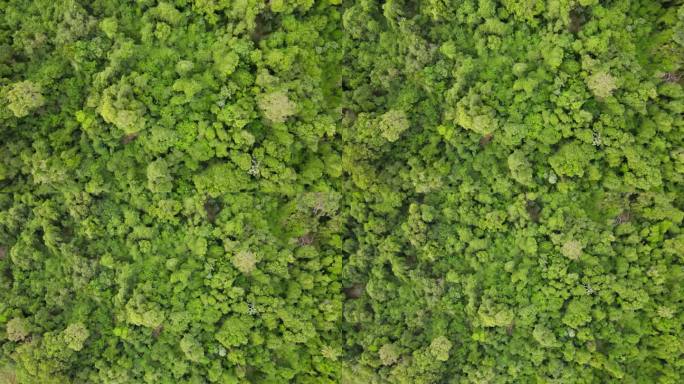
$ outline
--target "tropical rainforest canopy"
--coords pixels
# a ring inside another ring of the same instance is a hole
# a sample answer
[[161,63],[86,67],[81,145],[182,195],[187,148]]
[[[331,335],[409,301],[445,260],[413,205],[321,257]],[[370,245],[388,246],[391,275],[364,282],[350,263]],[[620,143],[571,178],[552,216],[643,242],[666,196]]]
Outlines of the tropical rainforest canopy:
[[549,383],[683,383],[684,375],[684,1],[671,0],[0,0],[0,383],[47,384],[304,383],[308,384]]

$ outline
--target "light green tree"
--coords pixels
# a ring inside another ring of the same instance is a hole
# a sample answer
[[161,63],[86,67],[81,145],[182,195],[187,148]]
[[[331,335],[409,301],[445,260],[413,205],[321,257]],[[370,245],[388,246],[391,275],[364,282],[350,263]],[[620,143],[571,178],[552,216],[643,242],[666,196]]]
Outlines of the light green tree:
[[9,88],[6,95],[8,103],[8,107],[16,117],[23,117],[27,116],[32,112],[45,104],[45,98],[43,97],[41,87],[37,84],[31,81],[23,81],[12,84]]
[[287,118],[293,115],[297,112],[297,108],[296,103],[292,102],[285,91],[277,91],[269,93],[260,96],[258,100],[258,105],[264,116],[269,121],[273,123],[281,123],[285,122]]
[[62,335],[67,345],[67,347],[75,351],[79,351],[82,349],[85,342],[89,337],[90,333],[83,323],[79,322],[70,325],[63,331]]
[[29,324],[27,320],[23,318],[19,317],[15,317],[9,321],[6,325],[7,338],[12,341],[21,341],[25,339],[29,334]]
[[391,142],[397,141],[400,137],[402,133],[410,127],[410,123],[406,114],[404,111],[392,109],[382,114],[378,123],[380,132],[380,133],[385,139]]

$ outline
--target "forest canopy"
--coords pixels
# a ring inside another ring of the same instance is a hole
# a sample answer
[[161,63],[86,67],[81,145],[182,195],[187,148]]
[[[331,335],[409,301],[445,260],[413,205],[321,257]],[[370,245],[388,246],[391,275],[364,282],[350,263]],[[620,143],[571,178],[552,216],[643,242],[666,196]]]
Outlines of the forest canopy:
[[0,384],[333,383],[353,384],[508,383],[682,383],[684,377],[684,1],[680,0],[147,0],[0,0]]

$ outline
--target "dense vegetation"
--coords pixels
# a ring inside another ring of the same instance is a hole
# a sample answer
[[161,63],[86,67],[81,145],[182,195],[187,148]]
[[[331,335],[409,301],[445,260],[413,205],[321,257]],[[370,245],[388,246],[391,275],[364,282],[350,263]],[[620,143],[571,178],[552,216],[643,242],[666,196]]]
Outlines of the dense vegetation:
[[684,179],[684,6],[681,1],[625,0],[135,0],[0,0],[0,383],[416,383],[681,383],[684,379]]

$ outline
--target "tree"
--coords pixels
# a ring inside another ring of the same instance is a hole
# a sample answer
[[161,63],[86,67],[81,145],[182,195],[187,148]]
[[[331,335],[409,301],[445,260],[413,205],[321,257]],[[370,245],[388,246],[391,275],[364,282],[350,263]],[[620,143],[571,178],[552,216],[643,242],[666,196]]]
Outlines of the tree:
[[576,142],[572,142],[564,145],[553,155],[549,159],[549,163],[557,175],[566,176],[583,176],[585,173],[592,158],[591,153],[587,145],[580,144]]
[[8,103],[8,107],[17,118],[26,117],[32,112],[45,104],[45,99],[42,94],[42,90],[39,84],[27,80],[12,84],[7,92],[6,96]]
[[394,142],[398,140],[402,133],[408,129],[410,125],[409,121],[405,112],[400,110],[393,110],[386,111],[380,118],[378,124],[381,136],[390,142]]
[[395,364],[398,360],[400,356],[400,350],[396,344],[392,343],[387,343],[382,346],[379,350],[379,356],[381,361],[383,365],[391,365]]
[[67,347],[75,351],[79,351],[83,348],[84,342],[90,337],[90,333],[83,323],[78,322],[70,324],[63,332],[63,337],[67,345]]
[[233,255],[232,259],[232,263],[235,267],[237,269],[244,274],[250,274],[254,270],[258,260],[255,254],[249,251],[239,251]]
[[453,345],[445,336],[439,336],[433,339],[429,347],[429,351],[432,355],[436,359],[440,361],[447,361],[449,358],[449,353]]
[[215,337],[225,348],[231,348],[246,344],[248,341],[248,334],[251,327],[247,320],[237,316],[232,316],[225,320],[216,334]]
[[532,171],[532,167],[525,157],[524,153],[520,151],[515,151],[508,157],[507,161],[509,169],[514,180],[526,186],[534,186]]
[[599,98],[605,98],[612,95],[613,91],[617,88],[617,84],[616,79],[606,72],[597,72],[588,77],[587,81],[587,85],[592,92]]
[[12,341],[18,342],[23,340],[30,335],[28,320],[20,317],[16,317],[7,322],[6,326],[7,338]]
[[173,187],[173,179],[171,175],[166,161],[162,159],[158,159],[148,164],[147,169],[147,186],[149,190],[155,193],[167,193],[171,191]]
[[532,334],[534,338],[541,346],[549,348],[550,347],[556,347],[561,346],[557,339],[554,333],[543,325],[539,324],[535,326]]
[[294,115],[297,111],[297,105],[289,99],[288,94],[284,91],[276,91],[261,95],[258,99],[258,106],[267,120],[273,123],[282,123],[286,121],[288,117]]
[[205,360],[204,350],[202,345],[193,335],[187,334],[180,340],[180,347],[183,352],[188,360],[195,362],[201,362]]
[[572,260],[577,260],[581,257],[583,245],[577,240],[569,240],[564,242],[561,249],[562,254],[568,258]]
[[565,313],[563,316],[563,323],[575,329],[580,327],[591,321],[592,317],[590,311],[592,306],[591,301],[587,298],[575,298],[570,300],[570,301],[566,308]]

